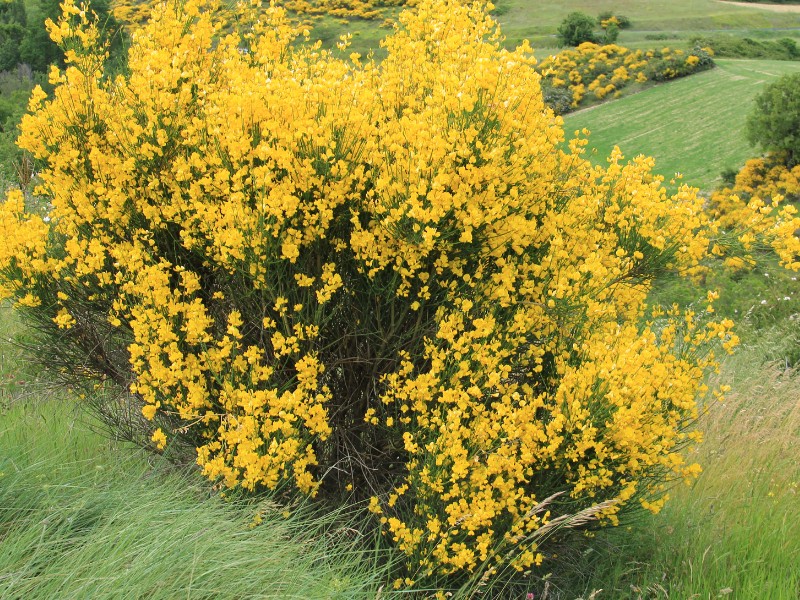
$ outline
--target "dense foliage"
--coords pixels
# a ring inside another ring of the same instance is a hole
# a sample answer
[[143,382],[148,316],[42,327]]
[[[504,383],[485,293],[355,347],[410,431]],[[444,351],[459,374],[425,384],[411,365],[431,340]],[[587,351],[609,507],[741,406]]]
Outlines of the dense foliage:
[[11,0],[13,1],[0,3],[0,71],[7,71],[17,66],[20,61],[20,46],[25,36],[27,17],[23,0]]
[[762,158],[749,159],[735,176],[732,185],[724,186],[712,194],[710,200],[710,207],[714,215],[724,227],[734,227],[753,218],[752,207],[769,209],[771,213],[781,202],[794,203],[800,202],[800,165],[787,167],[785,156],[780,154],[772,154]]
[[18,67],[12,71],[0,72],[0,181],[15,181],[23,187],[27,187],[30,183],[33,172],[33,165],[31,156],[16,146],[15,142],[19,134],[18,126],[21,118],[25,111],[27,100],[36,84],[45,84],[44,77],[24,67]]
[[[665,499],[663,483],[697,474],[682,451],[698,435],[687,431],[708,391],[703,375],[715,365],[715,350],[737,344],[730,320],[714,320],[710,302],[686,313],[645,304],[653,277],[667,270],[695,271],[718,235],[694,190],[684,187],[669,197],[644,156],[626,165],[616,151],[605,168],[591,166],[578,139],[565,147],[561,121],[545,106],[530,49],[502,50],[500,33],[481,2],[420,0],[416,11],[403,13],[382,62],[340,59],[303,40],[282,9],[240,6],[235,23],[215,20],[215,5],[191,1],[163,6],[133,40],[126,76],[105,77],[101,36],[84,9],[65,2],[65,16],[49,33],[66,51],[67,69],[53,72],[54,97],[35,90],[19,143],[41,161],[41,210],[27,210],[19,189],[0,208],[0,269],[2,288],[46,338],[52,362],[74,380],[111,380],[128,392],[123,400],[153,422],[152,442],[159,447],[190,444],[206,477],[233,489],[293,488],[311,496],[367,498],[386,535],[406,557],[397,585],[447,587],[469,579],[486,587],[538,565],[551,554],[550,544],[568,529],[613,522],[636,505],[657,511]],[[787,263],[798,249],[786,237],[775,240]],[[771,223],[783,234],[798,223],[788,214]]]
[[609,24],[613,23],[620,29],[629,29],[633,25],[630,19],[626,16],[614,13],[613,11],[603,11],[598,16],[596,20],[599,26],[605,29]]
[[[62,49],[50,39],[45,25],[48,20],[57,21],[61,14],[60,0],[35,0],[27,10],[23,0],[12,0],[0,3],[0,72],[15,70],[20,63],[26,65],[34,71],[45,73],[51,64],[64,65],[64,55]],[[91,3],[91,9],[97,16],[103,39],[111,44],[118,51],[123,43],[119,24],[110,12],[109,2],[105,0],[96,0]]]
[[754,110],[748,118],[746,132],[749,141],[755,146],[784,155],[785,162],[790,167],[800,163],[800,74],[785,76],[765,87],[763,91],[756,96]]

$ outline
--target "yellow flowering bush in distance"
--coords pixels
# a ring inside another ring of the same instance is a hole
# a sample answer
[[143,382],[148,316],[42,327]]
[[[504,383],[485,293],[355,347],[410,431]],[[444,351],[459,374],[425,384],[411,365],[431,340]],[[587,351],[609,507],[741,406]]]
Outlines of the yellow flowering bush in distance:
[[722,186],[710,196],[710,210],[723,226],[732,227],[751,218],[748,212],[748,203],[777,205],[784,200],[795,203],[800,201],[800,166],[788,167],[784,157],[779,154],[770,154],[766,156],[748,160],[737,173],[732,186]]
[[625,164],[616,152],[603,169],[582,157],[583,140],[563,146],[562,122],[544,105],[530,49],[502,50],[499,31],[481,2],[421,0],[416,10],[403,14],[380,65],[353,55],[348,61],[303,42],[281,8],[240,4],[234,26],[222,35],[211,2],[189,0],[162,4],[132,41],[126,75],[106,78],[96,29],[85,8],[69,4],[50,34],[67,49],[68,67],[51,73],[55,97],[34,92],[18,143],[43,163],[38,194],[48,202],[44,209],[27,209],[21,192],[10,193],[0,212],[0,267],[3,290],[43,333],[58,364],[72,377],[115,380],[150,421],[154,445],[191,444],[205,476],[226,486],[251,490],[289,486],[311,496],[368,499],[387,536],[406,557],[399,584],[446,588],[468,579],[489,586],[548,558],[548,544],[568,528],[615,522],[626,507],[660,508],[666,482],[698,473],[681,452],[693,435],[685,429],[696,417],[716,345],[729,350],[737,343],[729,321],[713,321],[710,308],[682,314],[645,305],[650,282],[665,269],[695,270],[716,233],[692,188],[667,196],[647,157]]
[[654,81],[663,81],[685,76],[714,67],[712,52],[709,48],[696,47],[688,53],[668,48],[645,50],[633,50],[614,44],[601,45],[591,42],[584,42],[577,47],[563,50],[556,54],[545,58],[538,67],[544,78],[542,84],[548,89],[564,90],[571,92],[571,104],[557,107],[562,114],[591,100],[598,101],[612,97],[618,97],[624,88],[634,84],[642,84]]
[[[399,7],[414,6],[416,0],[284,0],[279,4],[297,18],[306,19],[316,19],[324,15],[342,18],[372,20],[385,17],[388,9]],[[136,29],[148,20],[151,10],[150,1],[141,2],[137,0],[116,0],[113,10],[114,16],[130,29]],[[224,12],[228,11],[223,7]]]

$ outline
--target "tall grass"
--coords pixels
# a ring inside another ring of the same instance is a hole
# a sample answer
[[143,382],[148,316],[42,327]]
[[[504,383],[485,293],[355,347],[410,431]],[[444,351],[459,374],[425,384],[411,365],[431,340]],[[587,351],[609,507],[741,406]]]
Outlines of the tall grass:
[[176,472],[127,448],[119,448],[88,430],[67,407],[51,402],[41,406],[19,405],[5,411],[0,428],[0,598],[375,598],[385,576],[374,555],[364,549],[357,530],[341,525],[341,518],[321,517],[299,510],[285,518],[269,500],[239,502],[208,495],[206,487],[190,474]]

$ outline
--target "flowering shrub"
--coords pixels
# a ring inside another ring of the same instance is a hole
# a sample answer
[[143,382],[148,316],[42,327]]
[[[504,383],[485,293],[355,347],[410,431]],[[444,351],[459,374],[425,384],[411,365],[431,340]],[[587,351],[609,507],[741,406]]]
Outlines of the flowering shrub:
[[507,52],[482,5],[449,0],[420,0],[417,11],[403,13],[382,63],[343,61],[314,45],[294,44],[298,32],[280,8],[238,7],[238,28],[223,35],[211,4],[190,0],[183,5],[162,5],[132,40],[128,75],[106,79],[98,35],[85,10],[69,3],[50,35],[67,48],[68,67],[50,74],[56,88],[53,99],[34,91],[19,143],[44,163],[38,193],[49,202],[46,214],[26,210],[22,193],[12,192],[0,210],[1,287],[50,339],[69,375],[112,379],[126,388],[152,426],[153,445],[191,444],[205,476],[222,485],[250,490],[289,486],[311,496],[353,493],[366,500],[406,560],[400,585],[445,585],[475,577],[485,586],[544,561],[551,541],[567,528],[616,522],[621,511],[637,505],[656,511],[665,499],[662,483],[698,473],[682,454],[714,361],[714,346],[729,350],[737,343],[730,320],[713,321],[709,311],[679,313],[645,305],[651,281],[666,269],[692,270],[703,259],[716,232],[692,188],[667,196],[647,157],[625,164],[616,151],[605,168],[592,166],[582,155],[584,142],[576,139],[563,149],[562,121],[545,107],[529,47]]
[[[296,16],[307,18],[323,15],[345,18],[358,18],[367,20],[383,18],[386,14],[386,9],[393,7],[414,6],[416,0],[284,0],[279,4]],[[137,27],[146,22],[152,9],[152,3],[133,0],[116,0],[114,7],[114,14],[115,18],[131,27]]]
[[[765,157],[748,160],[738,173],[732,186],[719,188],[710,197],[708,210],[721,227],[728,229],[743,229],[744,233],[740,237],[746,251],[757,249],[758,233],[768,228],[783,229],[783,233],[773,239],[771,245],[785,264],[796,270],[799,266],[800,242],[794,233],[798,230],[797,221],[794,217],[797,211],[795,205],[800,199],[800,165],[791,168],[787,167],[785,158],[779,154],[770,154]],[[739,267],[754,263],[751,255],[729,257],[725,260],[732,266]]]
[[708,49],[696,48],[687,54],[683,51],[666,48],[659,50],[633,50],[614,44],[599,45],[587,41],[574,49],[565,50],[543,60],[538,67],[548,87],[570,90],[572,94],[571,108],[576,108],[588,100],[602,100],[610,96],[617,97],[622,89],[633,83],[644,83],[648,81],[662,81],[679,77],[713,67],[713,60]]
[[351,18],[355,17],[363,19],[374,19],[384,16],[386,7],[411,6],[415,4],[415,0],[287,0],[283,5],[286,9],[302,15],[313,15],[328,14],[334,16]]

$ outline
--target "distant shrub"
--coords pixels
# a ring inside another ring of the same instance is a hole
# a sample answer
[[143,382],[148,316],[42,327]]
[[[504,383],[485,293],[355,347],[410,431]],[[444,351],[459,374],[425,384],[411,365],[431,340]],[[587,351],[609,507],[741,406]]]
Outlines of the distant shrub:
[[696,47],[687,53],[681,50],[672,50],[665,48],[660,51],[646,51],[648,62],[644,72],[648,80],[660,82],[681,77],[714,67],[714,63],[711,50],[707,48]]
[[584,13],[578,12],[571,12],[564,20],[558,28],[557,36],[560,45],[565,46],[577,46],[585,42],[593,42],[597,41],[597,37],[595,33],[595,20],[590,16]]
[[543,101],[553,110],[556,115],[562,115],[567,113],[572,110],[573,94],[568,88],[562,87],[555,87],[545,80],[542,85]]
[[797,40],[790,38],[781,38],[776,42],[784,48],[790,58],[795,59],[800,58],[800,49],[797,44]]
[[735,180],[738,173],[737,169],[728,167],[724,169],[720,174],[723,183],[728,186],[732,186],[735,184]]
[[[636,83],[641,84],[650,81],[664,81],[713,67],[713,59],[708,49],[696,48],[689,53],[668,48],[657,50],[633,50],[613,44],[601,45],[586,42],[574,49],[563,50],[556,55],[543,59],[538,68],[543,75],[545,88],[568,89],[572,95],[571,107],[576,108],[588,100],[601,100],[618,95],[623,88]],[[563,103],[563,99],[551,92],[546,96]]]
[[613,19],[616,25],[621,29],[627,29],[632,27],[632,23],[627,16],[617,14],[612,11],[603,11],[598,16],[596,20],[597,23],[600,27],[605,28],[605,24]]
[[713,50],[715,56],[726,58],[752,58],[778,60],[800,60],[800,51],[795,40],[791,38],[782,38],[778,40],[757,40],[730,35],[717,35],[713,36],[692,37],[692,43],[697,46],[709,47]]
[[602,38],[603,43],[607,44],[611,44],[615,42],[618,38],[620,29],[617,24],[613,23],[607,23],[603,30],[604,32]]
[[766,215],[776,215],[781,204],[800,202],[800,165],[787,166],[785,154],[776,153],[760,158],[749,159],[738,172],[734,170],[725,173],[723,179],[724,185],[713,193],[709,200],[709,209],[713,217],[725,228],[743,227],[754,219],[754,211],[761,211]]

